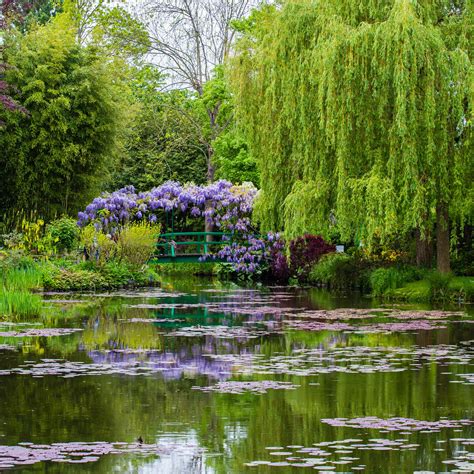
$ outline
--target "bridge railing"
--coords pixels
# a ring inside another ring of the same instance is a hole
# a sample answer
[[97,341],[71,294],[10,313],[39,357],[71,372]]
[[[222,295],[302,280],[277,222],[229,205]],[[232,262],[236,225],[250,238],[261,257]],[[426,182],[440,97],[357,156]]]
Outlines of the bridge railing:
[[[200,261],[199,258],[206,255],[209,255],[211,246],[224,245],[228,245],[232,240],[232,234],[221,232],[172,232],[158,235],[158,241],[155,245],[157,251],[151,260],[159,263],[163,263],[177,261]],[[178,251],[181,249],[184,251],[191,246],[196,246],[196,253],[182,252]],[[208,236],[213,238],[216,240],[208,240]],[[229,238],[223,240],[224,236]]]

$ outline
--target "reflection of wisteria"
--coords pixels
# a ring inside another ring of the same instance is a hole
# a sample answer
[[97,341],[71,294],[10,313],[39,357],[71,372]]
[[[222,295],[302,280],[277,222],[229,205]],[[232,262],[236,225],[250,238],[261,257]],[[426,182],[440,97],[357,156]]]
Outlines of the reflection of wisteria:
[[181,454],[189,455],[203,453],[204,449],[197,446],[170,445],[117,442],[113,443],[103,442],[84,442],[54,443],[50,445],[37,445],[25,442],[15,446],[0,446],[0,469],[14,468],[20,466],[32,465],[43,462],[48,462],[72,464],[83,464],[97,461],[104,455],[121,455],[132,454],[146,456]]

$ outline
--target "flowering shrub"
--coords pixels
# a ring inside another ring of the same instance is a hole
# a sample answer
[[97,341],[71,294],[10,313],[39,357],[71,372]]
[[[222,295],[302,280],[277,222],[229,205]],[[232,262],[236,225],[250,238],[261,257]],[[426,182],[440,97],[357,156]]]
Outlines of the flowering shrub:
[[196,218],[204,217],[207,223],[212,224],[217,228],[223,228],[229,231],[246,232],[250,225],[250,216],[257,189],[250,183],[246,183],[240,186],[235,186],[226,180],[221,180],[206,186],[198,186],[191,183],[183,185],[177,182],[168,182],[147,192],[136,193],[134,186],[129,186],[112,193],[105,193],[91,202],[78,216],[78,225],[84,227],[91,223],[99,230],[114,235],[125,223],[145,220],[151,223],[161,222],[164,226],[166,222],[166,213],[173,211],[175,217],[188,216]]
[[224,260],[226,262],[231,264],[234,271],[238,272],[251,274],[257,272],[261,273],[268,270],[272,271],[274,263],[277,257],[281,255],[284,247],[284,243],[279,235],[270,232],[265,236],[257,236],[249,234],[244,234],[237,240],[230,243],[222,248],[215,254],[207,258]]
[[290,271],[292,275],[302,281],[306,281],[313,265],[315,263],[319,260],[322,255],[332,252],[335,252],[336,248],[334,245],[328,243],[320,236],[305,234],[304,236],[296,238],[290,242]]
[[250,217],[257,190],[252,183],[245,183],[239,187],[225,180],[221,180],[206,186],[199,186],[192,184],[181,185],[177,182],[168,182],[147,192],[137,193],[132,185],[112,193],[106,193],[95,199],[84,211],[79,213],[78,225],[88,228],[92,224],[97,232],[106,233],[120,241],[123,230],[130,222],[159,223],[166,227],[166,214],[172,211],[175,219],[188,217],[195,218],[204,218],[206,222],[232,235],[222,237],[229,240],[228,245],[222,246],[216,254],[203,257],[203,260],[219,259],[231,264],[233,271],[250,274],[272,271],[278,279],[286,280],[288,271],[286,260],[282,253],[284,245],[278,234],[269,233],[265,236],[258,236],[252,231]]
[[159,226],[153,226],[146,222],[130,224],[123,228],[118,236],[117,247],[118,257],[123,260],[133,265],[140,266],[146,264],[152,255],[155,249],[156,235],[159,234]]

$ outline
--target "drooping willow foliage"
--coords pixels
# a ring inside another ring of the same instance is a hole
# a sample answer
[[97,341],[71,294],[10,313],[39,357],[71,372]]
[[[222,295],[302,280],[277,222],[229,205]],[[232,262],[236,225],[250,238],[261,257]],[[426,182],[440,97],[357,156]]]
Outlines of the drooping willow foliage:
[[240,119],[245,126],[260,169],[262,190],[257,207],[257,214],[264,228],[283,229],[289,238],[306,232],[326,234],[335,223],[346,240],[357,234],[369,244],[375,239],[382,241],[417,230],[424,236],[432,231],[438,215],[438,225],[446,227],[447,217],[462,224],[472,209],[472,142],[473,64],[473,15],[472,0],[454,2],[426,0],[288,0],[281,8],[267,7],[254,14],[231,62],[230,71]]

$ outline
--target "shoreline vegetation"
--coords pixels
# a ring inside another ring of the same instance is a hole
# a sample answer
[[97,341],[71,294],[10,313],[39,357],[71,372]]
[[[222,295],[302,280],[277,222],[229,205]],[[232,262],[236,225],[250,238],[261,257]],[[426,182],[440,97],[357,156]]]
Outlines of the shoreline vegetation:
[[[113,261],[101,265],[88,261],[77,262],[61,258],[37,261],[30,257],[18,257],[14,266],[9,262],[7,267],[6,260],[12,259],[4,251],[0,256],[2,275],[0,299],[0,320],[14,320],[32,318],[40,315],[42,308],[41,292],[46,291],[71,292],[82,292],[102,290],[111,291],[128,288],[160,286],[162,277],[175,274],[185,274],[200,277],[210,277],[222,280],[232,280],[241,285],[255,284],[258,280],[252,279],[240,280],[231,273],[224,270],[227,264],[213,263],[150,265],[144,264],[138,268],[126,263]],[[468,304],[474,302],[474,277],[466,276],[444,275],[433,271],[419,270],[414,267],[379,267],[359,273],[352,267],[345,268],[353,274],[352,280],[342,274],[326,274],[326,278],[321,277],[321,271],[316,264],[307,282],[299,282],[294,278],[289,280],[288,285],[321,288],[333,293],[359,292],[363,297],[371,297],[394,302],[420,302],[450,304]],[[341,261],[345,255],[336,254]]]
[[[456,268],[458,273],[441,273],[433,269],[417,267],[411,264],[412,255],[408,252],[391,250],[369,251],[359,246],[348,247],[346,252],[337,252],[336,245],[318,235],[306,234],[288,242],[276,234],[259,240],[237,232],[233,235],[237,241],[220,248],[218,256],[224,259],[224,263],[213,262],[210,254],[204,262],[183,264],[149,264],[150,259],[156,253],[156,242],[162,228],[159,223],[147,221],[136,215],[123,223],[112,233],[107,229],[97,227],[94,220],[80,228],[74,220],[64,217],[45,225],[41,220],[23,224],[22,232],[15,231],[3,236],[3,246],[0,250],[0,319],[15,320],[38,317],[42,310],[41,291],[112,291],[127,288],[159,286],[166,275],[178,273],[199,277],[210,276],[223,281],[233,281],[240,285],[273,284],[324,288],[333,293],[358,292],[362,295],[390,301],[420,302],[450,304],[468,304],[474,302],[474,279],[467,254]],[[236,223],[242,221],[238,212],[233,218]],[[98,209],[99,219],[104,220],[104,212]]]

